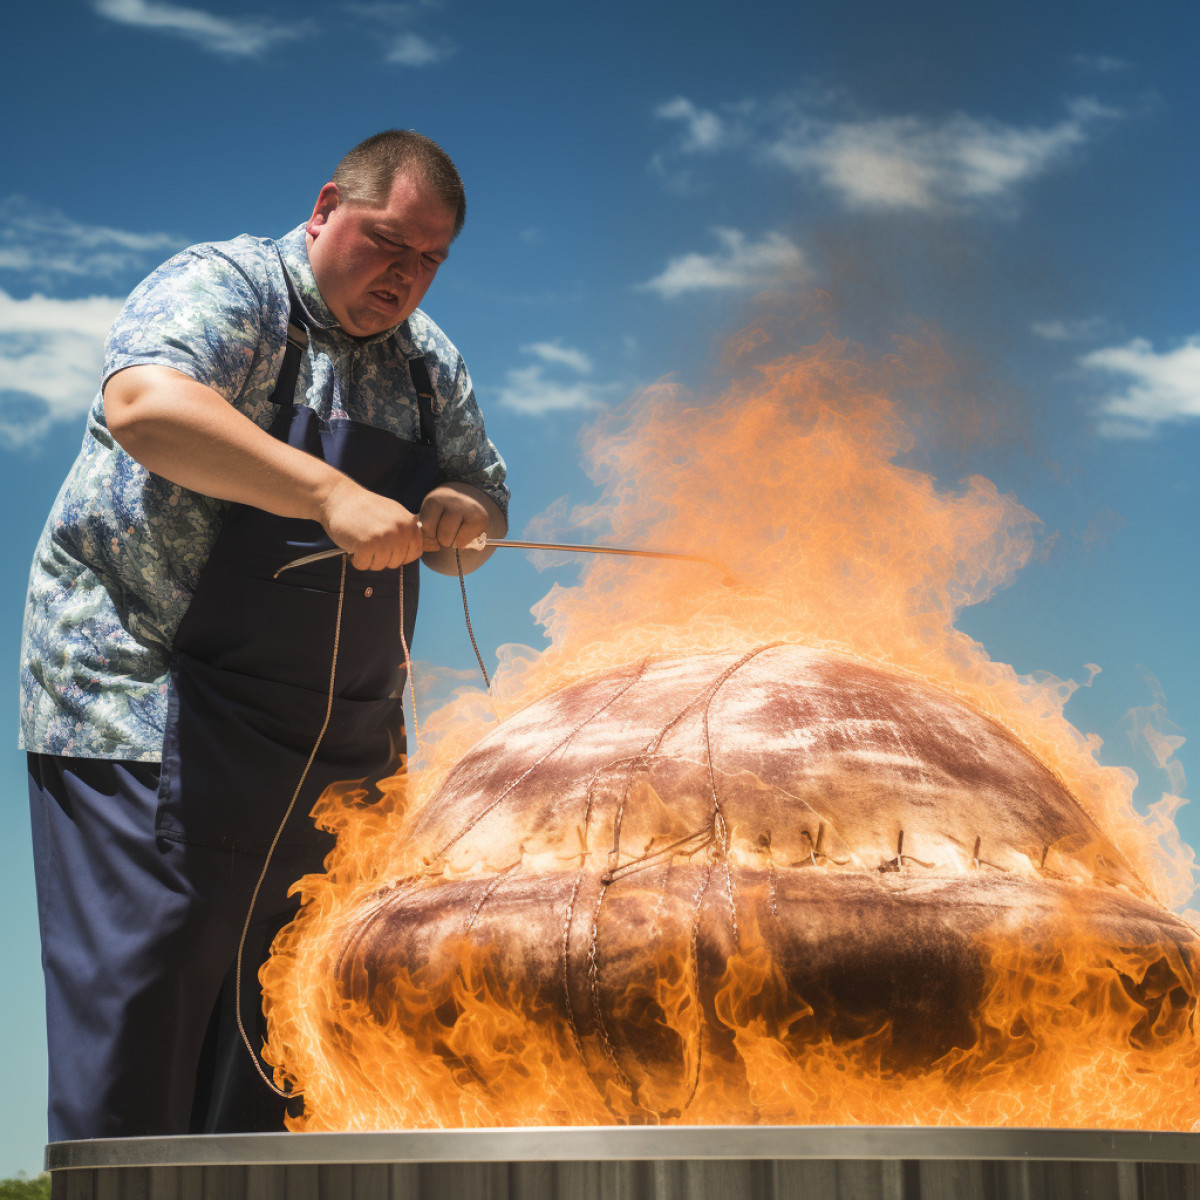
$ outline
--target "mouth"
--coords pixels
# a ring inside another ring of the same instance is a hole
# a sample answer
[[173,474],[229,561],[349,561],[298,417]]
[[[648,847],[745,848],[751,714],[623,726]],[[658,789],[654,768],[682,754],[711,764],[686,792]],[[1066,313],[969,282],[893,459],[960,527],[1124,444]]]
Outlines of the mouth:
[[395,307],[399,305],[400,299],[398,293],[387,289],[372,289],[369,294],[373,298],[386,307]]

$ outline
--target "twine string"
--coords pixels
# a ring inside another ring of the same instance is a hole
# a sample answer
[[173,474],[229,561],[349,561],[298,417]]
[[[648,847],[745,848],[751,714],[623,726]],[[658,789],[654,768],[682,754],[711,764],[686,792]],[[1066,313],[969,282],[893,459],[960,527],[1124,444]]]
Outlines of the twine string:
[[257,1072],[265,1084],[276,1094],[288,1099],[294,1094],[280,1088],[268,1077],[252,1044],[244,1024],[241,1004],[244,949],[257,901],[269,870],[274,853],[311,769],[331,720],[339,651],[348,557],[342,556],[337,609],[325,716],[322,725],[283,817],[274,835],[250,899],[238,945],[235,969],[235,1008],[238,1031]]

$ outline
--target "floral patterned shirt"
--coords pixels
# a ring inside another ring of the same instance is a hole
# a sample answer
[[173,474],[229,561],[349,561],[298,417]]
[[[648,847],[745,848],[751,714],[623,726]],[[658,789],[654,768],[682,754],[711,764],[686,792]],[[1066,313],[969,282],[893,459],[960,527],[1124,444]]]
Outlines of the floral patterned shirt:
[[116,443],[105,422],[102,386],[118,371],[137,364],[167,365],[214,389],[259,426],[268,427],[275,410],[269,399],[282,366],[289,308],[284,265],[305,310],[309,337],[294,397],[324,418],[349,418],[386,429],[407,441],[419,439],[419,407],[406,360],[424,355],[433,381],[439,479],[473,483],[507,510],[504,462],[488,438],[463,358],[437,326],[419,309],[394,330],[359,340],[343,332],[316,288],[302,226],[278,241],[248,236],[189,248],[160,267],[133,291],[108,336],[102,384],[89,413],[83,446],[54,504],[34,556],[26,608],[21,659],[21,745],[29,751],[56,755],[158,761],[165,727],[170,648],[218,532],[227,504],[181,487],[147,471]]

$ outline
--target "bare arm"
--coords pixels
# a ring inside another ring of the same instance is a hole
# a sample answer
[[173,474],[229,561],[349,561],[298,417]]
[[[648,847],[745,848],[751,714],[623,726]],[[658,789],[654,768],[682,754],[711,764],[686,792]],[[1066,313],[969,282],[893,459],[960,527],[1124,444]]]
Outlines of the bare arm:
[[355,568],[377,570],[400,566],[421,556],[424,546],[418,519],[401,505],[366,489],[324,462],[280,441],[238,412],[219,393],[168,367],[142,365],[121,370],[108,381],[104,395],[105,415],[110,431],[123,448],[150,471],[182,486],[216,498],[252,505],[277,515],[317,520],[336,544],[349,551]]

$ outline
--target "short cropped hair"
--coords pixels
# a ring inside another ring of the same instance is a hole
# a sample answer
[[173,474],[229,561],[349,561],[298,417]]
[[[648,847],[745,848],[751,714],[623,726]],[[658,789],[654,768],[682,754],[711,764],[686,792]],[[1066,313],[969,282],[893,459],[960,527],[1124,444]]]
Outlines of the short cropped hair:
[[466,210],[465,193],[461,178],[453,162],[443,149],[431,139],[414,131],[393,129],[378,133],[358,144],[343,157],[332,177],[342,199],[348,203],[384,204],[396,178],[403,173],[415,174],[436,193],[455,214],[454,237],[458,236],[465,221]]

